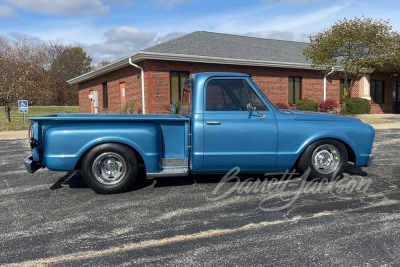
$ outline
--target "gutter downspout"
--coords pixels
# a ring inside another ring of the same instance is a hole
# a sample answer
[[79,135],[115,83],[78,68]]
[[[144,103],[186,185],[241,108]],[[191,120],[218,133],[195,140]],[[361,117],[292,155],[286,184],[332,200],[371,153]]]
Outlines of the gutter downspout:
[[142,102],[143,114],[146,114],[145,107],[145,95],[144,78],[144,69],[141,67],[137,65],[132,62],[131,57],[129,57],[129,64],[135,67],[140,69],[141,71],[141,75],[142,91]]
[[326,100],[327,84],[326,85],[327,79],[326,79],[327,77],[328,76],[334,72],[334,67],[332,67],[332,70],[324,76],[324,94],[323,98],[325,102]]

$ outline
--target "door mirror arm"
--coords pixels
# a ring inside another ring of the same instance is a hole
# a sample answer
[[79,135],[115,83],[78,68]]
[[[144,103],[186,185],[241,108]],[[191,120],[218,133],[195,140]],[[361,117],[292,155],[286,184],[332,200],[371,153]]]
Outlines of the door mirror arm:
[[263,119],[267,116],[263,114],[258,111],[257,111],[256,107],[253,107],[250,102],[247,105],[247,110],[250,114],[250,117],[253,111],[257,113],[259,118],[262,119]]

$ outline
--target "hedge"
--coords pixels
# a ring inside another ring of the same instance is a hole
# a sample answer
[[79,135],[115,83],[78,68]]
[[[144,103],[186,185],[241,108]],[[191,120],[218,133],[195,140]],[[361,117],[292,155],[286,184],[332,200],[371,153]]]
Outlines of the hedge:
[[369,101],[365,99],[352,97],[353,98],[350,98],[347,104],[347,112],[345,113],[352,114],[368,114],[370,113],[371,105]]
[[319,107],[319,105],[316,101],[307,99],[308,100],[301,100],[297,101],[296,106],[297,109],[300,110],[317,111],[318,111]]

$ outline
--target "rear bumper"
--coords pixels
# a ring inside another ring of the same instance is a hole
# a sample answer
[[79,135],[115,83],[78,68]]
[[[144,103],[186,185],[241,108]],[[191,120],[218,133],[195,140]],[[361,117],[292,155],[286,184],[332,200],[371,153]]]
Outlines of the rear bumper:
[[32,157],[28,157],[30,158],[25,158],[24,163],[25,166],[27,171],[32,174],[38,170],[38,169],[42,167],[42,163],[40,162],[34,161]]
[[367,165],[366,164],[367,167],[370,166],[374,157],[374,154],[369,154]]

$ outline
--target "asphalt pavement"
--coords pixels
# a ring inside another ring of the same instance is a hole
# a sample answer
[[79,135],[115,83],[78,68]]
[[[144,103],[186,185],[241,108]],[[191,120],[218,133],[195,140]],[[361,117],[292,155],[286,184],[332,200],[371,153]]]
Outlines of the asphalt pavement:
[[398,130],[377,130],[373,151],[376,156],[372,166],[360,169],[349,164],[343,179],[328,183],[307,181],[296,175],[241,175],[239,180],[233,177],[225,184],[220,183],[222,176],[215,175],[166,178],[139,182],[130,192],[113,195],[98,195],[84,185],[80,172],[53,172],[43,168],[31,176],[24,170],[23,159],[30,154],[27,140],[0,140],[0,265],[31,266],[233,266],[241,265],[248,266],[396,266],[400,265],[400,170],[398,162],[400,155],[400,136]]

